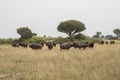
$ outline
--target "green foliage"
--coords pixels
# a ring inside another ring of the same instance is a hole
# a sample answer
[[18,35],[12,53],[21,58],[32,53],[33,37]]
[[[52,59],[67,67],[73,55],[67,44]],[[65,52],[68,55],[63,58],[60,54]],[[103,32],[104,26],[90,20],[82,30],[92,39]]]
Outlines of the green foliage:
[[77,33],[74,37],[74,39],[81,40],[85,40],[87,37],[84,35],[80,33],[78,35]]
[[119,38],[120,36],[120,29],[114,29],[113,31],[115,35]]
[[14,39],[11,38],[5,39],[0,38],[0,44],[11,44],[12,43]]
[[[56,38],[49,36],[47,38],[46,36],[46,41],[49,42],[54,42],[54,39]],[[43,35],[43,37],[44,37],[44,36]]]
[[32,36],[37,36],[37,34],[36,33],[32,33]]
[[37,34],[33,33],[32,32],[28,27],[20,27],[22,28],[18,28],[17,31],[18,34],[21,35],[20,39],[21,41],[27,39],[31,38],[33,36]]
[[92,42],[98,43],[98,42],[102,40],[103,39],[97,38],[90,38],[89,41]]
[[26,40],[27,43],[35,43],[46,42],[46,38],[37,36],[35,36],[31,38]]
[[0,38],[0,44],[5,44],[5,39]]
[[84,24],[82,22],[75,20],[69,20],[67,21],[62,22],[58,25],[57,30],[64,33],[65,33],[70,37],[72,38],[74,34],[78,33],[85,30],[86,29]]
[[7,44],[11,44],[13,41],[13,39],[11,38],[9,38],[5,40],[6,45]]
[[13,40],[13,44],[15,42],[16,43],[20,42],[19,39],[16,38]]
[[67,42],[71,41],[67,38],[64,38],[60,36],[58,38],[54,38],[54,42],[60,43],[61,42]]

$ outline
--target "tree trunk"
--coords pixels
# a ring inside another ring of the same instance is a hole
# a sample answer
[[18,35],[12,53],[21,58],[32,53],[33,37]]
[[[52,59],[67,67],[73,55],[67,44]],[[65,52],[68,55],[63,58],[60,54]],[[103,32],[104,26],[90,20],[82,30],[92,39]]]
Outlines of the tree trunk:
[[74,35],[69,35],[69,39],[72,43],[74,40]]

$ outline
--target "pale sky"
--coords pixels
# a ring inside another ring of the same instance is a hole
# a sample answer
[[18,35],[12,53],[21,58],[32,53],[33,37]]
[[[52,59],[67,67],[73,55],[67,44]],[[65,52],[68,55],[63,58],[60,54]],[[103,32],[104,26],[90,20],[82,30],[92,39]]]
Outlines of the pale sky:
[[102,32],[102,34],[107,35],[112,34],[113,36],[113,29],[120,28],[120,0],[0,0],[0,37],[3,38],[7,38],[11,37],[14,38],[18,38],[19,36],[16,31],[17,28],[27,26],[34,32],[41,36],[45,35],[54,37],[59,36],[66,36],[66,34],[58,32],[57,29],[57,27],[61,21],[72,20],[78,20],[84,23],[86,27],[86,30],[81,33],[83,33],[88,36],[92,36],[98,31]]

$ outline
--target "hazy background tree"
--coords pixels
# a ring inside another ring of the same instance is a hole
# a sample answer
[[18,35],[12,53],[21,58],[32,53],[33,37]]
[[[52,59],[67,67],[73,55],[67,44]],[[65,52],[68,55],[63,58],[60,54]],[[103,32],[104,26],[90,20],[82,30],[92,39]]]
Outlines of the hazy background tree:
[[118,38],[120,38],[120,29],[114,29],[113,32],[117,37]]
[[103,33],[99,32],[95,32],[97,33],[92,37],[99,38],[101,37],[99,36]]
[[36,33],[32,33],[32,31],[27,27],[21,27],[17,29],[17,33],[22,37],[20,37],[20,41],[23,41],[27,39],[32,38],[32,37],[38,35]]
[[78,33],[79,33],[85,30],[86,28],[84,24],[80,21],[74,20],[69,20],[67,21],[63,21],[58,25],[57,30],[61,32],[65,33],[69,36],[70,40],[72,40],[75,34]]
[[110,40],[114,40],[118,38],[117,37],[112,35],[106,35],[105,38]]

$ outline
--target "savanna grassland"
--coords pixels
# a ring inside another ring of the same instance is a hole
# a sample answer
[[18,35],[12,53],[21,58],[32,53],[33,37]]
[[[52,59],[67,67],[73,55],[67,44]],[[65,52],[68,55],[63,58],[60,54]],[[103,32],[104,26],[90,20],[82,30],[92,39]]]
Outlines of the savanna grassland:
[[0,80],[120,80],[120,44],[118,43],[115,44],[111,45],[110,44],[106,45],[101,45],[97,44],[96,43],[94,48],[88,48],[84,50],[82,49],[76,49],[72,48],[68,51],[65,50],[61,51],[60,52],[59,46],[58,46],[52,50],[48,50],[47,47],[45,47],[41,50],[33,50],[29,48],[24,48],[20,47],[18,48],[14,48],[10,45],[0,45]]

